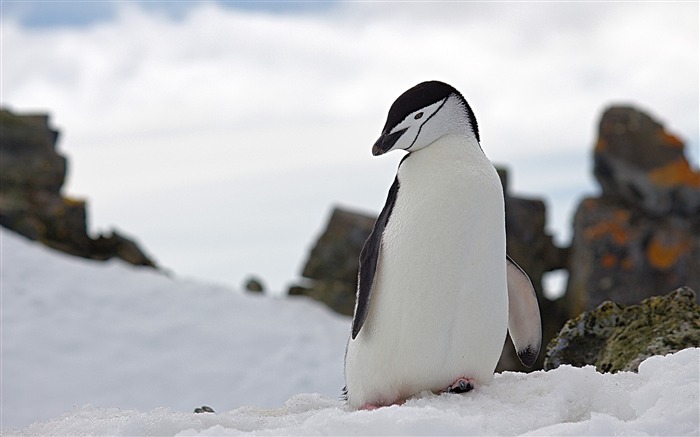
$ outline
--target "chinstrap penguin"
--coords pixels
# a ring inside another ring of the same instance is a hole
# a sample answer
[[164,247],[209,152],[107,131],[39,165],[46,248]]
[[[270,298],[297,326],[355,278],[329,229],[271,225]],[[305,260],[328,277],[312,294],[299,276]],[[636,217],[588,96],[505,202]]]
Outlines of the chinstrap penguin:
[[497,172],[482,150],[476,118],[465,98],[450,85],[436,81],[422,82],[405,92],[392,104],[384,127],[372,150],[374,156],[401,149],[409,153],[402,159],[385,204],[361,253],[356,306],[345,358],[345,395],[350,407],[368,409],[399,403],[423,391],[442,392],[464,392],[491,380],[508,330],[522,362],[531,367],[539,353],[541,334],[538,304],[528,276],[506,254],[505,220],[503,191]]

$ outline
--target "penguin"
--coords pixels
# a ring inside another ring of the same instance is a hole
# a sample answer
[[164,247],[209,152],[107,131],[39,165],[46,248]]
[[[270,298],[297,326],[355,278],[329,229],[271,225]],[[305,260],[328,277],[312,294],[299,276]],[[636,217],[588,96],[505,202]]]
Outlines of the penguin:
[[400,95],[391,106],[381,135],[372,148],[372,155],[377,156],[396,150],[408,152],[402,159],[383,208],[360,254],[357,292],[351,334],[346,347],[344,395],[350,408],[371,409],[400,403],[424,391],[462,393],[491,381],[508,331],[521,361],[528,367],[533,365],[541,346],[541,326],[537,299],[529,277],[506,253],[504,194],[497,172],[482,150],[476,117],[463,95],[452,86],[438,81],[428,81],[417,85]]

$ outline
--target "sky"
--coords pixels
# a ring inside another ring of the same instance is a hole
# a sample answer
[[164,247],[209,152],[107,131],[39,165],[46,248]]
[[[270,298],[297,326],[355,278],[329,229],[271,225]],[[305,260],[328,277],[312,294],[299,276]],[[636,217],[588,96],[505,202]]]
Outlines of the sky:
[[508,167],[511,194],[547,201],[548,227],[560,244],[569,242],[572,216],[581,198],[598,192],[592,174],[592,148],[602,110],[613,104],[632,105],[648,113],[685,141],[690,161],[698,168],[699,121],[699,5],[695,2],[342,2],[15,2],[2,0],[0,105],[20,113],[49,112],[53,127],[62,131],[57,149],[70,159],[65,195],[87,199],[89,228],[94,233],[115,229],[135,238],[160,265],[182,276],[239,286],[250,275],[256,275],[278,292],[297,281],[308,253],[335,205],[375,215],[381,209],[402,152],[372,158],[371,147],[383,126],[389,106],[403,91],[424,80],[438,79],[454,85],[467,98],[479,122],[483,150],[495,164]]

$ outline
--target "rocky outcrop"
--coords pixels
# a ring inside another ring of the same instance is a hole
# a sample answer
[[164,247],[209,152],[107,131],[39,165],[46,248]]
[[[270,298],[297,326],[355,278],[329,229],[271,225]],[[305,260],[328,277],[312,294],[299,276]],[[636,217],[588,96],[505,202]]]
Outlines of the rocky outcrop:
[[135,265],[156,266],[131,239],[113,231],[108,235],[101,235],[95,240],[87,234],[86,215],[86,203],[82,200],[64,197],[61,193],[68,167],[66,159],[55,151],[58,132],[50,128],[47,115],[17,115],[5,110],[0,110],[0,225],[59,250],[82,257],[101,260],[117,257]]
[[507,171],[501,167],[498,171],[504,189],[505,197],[507,252],[528,274],[535,288],[539,298],[543,298],[542,279],[544,273],[551,271],[565,268],[568,260],[568,249],[558,247],[554,244],[552,236],[546,232],[546,209],[544,201],[513,196],[509,191]]
[[[510,192],[508,184],[508,175],[505,169],[499,167],[498,171],[504,188],[506,217],[507,253],[528,273],[537,294],[542,322],[543,344],[546,344],[558,331],[569,316],[559,301],[553,301],[544,296],[542,281],[543,275],[547,272],[567,267],[568,249],[556,246],[551,235],[546,232],[546,207],[544,201],[537,199],[530,199],[513,196]],[[529,371],[541,368],[544,358],[544,353],[540,354],[533,368],[528,368],[522,365],[510,340],[506,340],[503,353],[497,367],[496,371]]]
[[587,365],[592,365],[602,372],[635,371],[643,360],[653,355],[663,355],[691,347],[700,347],[700,307],[696,302],[696,296],[693,290],[687,287],[682,287],[664,296],[656,296],[645,300],[639,305],[627,306],[608,301],[604,302],[592,311],[586,312],[567,322],[558,335],[548,345],[544,369],[549,370],[565,364],[581,367]]
[[629,107],[613,107],[604,112],[600,123],[599,135],[594,152],[594,173],[602,189],[601,197],[584,199],[576,212],[569,268],[570,273],[566,296],[567,305],[570,316],[574,316],[609,299],[623,304],[637,303],[661,290],[687,285],[697,289],[700,285],[700,173],[692,169],[683,154],[684,146],[680,140],[647,115]]
[[643,112],[631,107],[611,107],[604,112],[599,127],[599,133],[594,152],[594,174],[602,189],[603,197],[614,199],[621,204],[640,210],[643,214],[652,217],[660,217],[670,214],[686,217],[696,217],[700,212],[700,173],[693,171],[684,155],[684,144],[677,136],[666,131],[662,125]]
[[358,262],[360,253],[365,241],[372,231],[376,217],[371,216],[339,208],[334,208],[325,229],[311,251],[302,273],[305,278],[311,279],[311,286],[307,287],[296,286],[289,289],[289,295],[304,295],[321,301],[340,314],[352,315],[354,310],[356,286],[359,266]]

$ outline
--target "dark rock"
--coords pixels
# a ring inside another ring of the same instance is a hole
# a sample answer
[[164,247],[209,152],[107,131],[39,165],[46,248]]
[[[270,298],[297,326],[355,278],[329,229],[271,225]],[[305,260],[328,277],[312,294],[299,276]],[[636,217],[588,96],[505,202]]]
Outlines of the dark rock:
[[123,236],[115,231],[112,231],[111,235],[107,236],[100,235],[96,240],[92,240],[91,258],[101,260],[106,260],[115,257],[119,258],[131,264],[139,266],[147,266],[154,267],[153,263],[132,240]]
[[639,208],[647,215],[656,217],[671,213],[688,217],[697,216],[700,212],[700,173],[693,171],[684,155],[684,144],[679,138],[665,130],[662,125],[647,115],[631,107],[611,107],[604,112],[599,127],[599,136],[595,147],[594,160],[594,174],[602,188],[604,197],[612,197],[631,207]]
[[250,292],[259,293],[263,293],[264,291],[264,286],[262,282],[259,278],[253,277],[249,277],[245,282],[244,288],[248,291]]
[[0,110],[0,120],[2,143],[0,150],[0,163],[2,170],[2,190],[20,189],[24,191],[42,191],[57,194],[63,185],[67,169],[66,159],[55,152],[54,146],[58,138],[58,132],[48,127],[48,115],[17,115],[5,110]]
[[697,289],[700,284],[700,173],[693,171],[683,155],[683,145],[678,138],[666,132],[661,125],[643,113],[627,107],[609,108],[601,119],[599,137],[595,150],[595,174],[602,187],[602,197],[584,199],[576,212],[569,267],[569,282],[567,287],[566,300],[570,317],[593,308],[605,300],[612,300],[625,304],[637,303],[663,289],[674,289],[684,284]]
[[0,110],[0,225],[21,234],[30,239],[39,241],[51,247],[76,256],[101,260],[117,257],[136,265],[155,266],[154,262],[149,259],[133,241],[114,232],[109,235],[93,239],[88,235],[86,221],[86,205],[84,201],[62,196],[61,191],[66,175],[68,161],[54,150],[59,133],[50,128],[47,115],[17,115],[5,110]]
[[304,295],[323,302],[336,312],[347,315],[352,315],[354,310],[356,288],[359,265],[359,255],[366,239],[372,231],[376,217],[349,211],[339,208],[334,208],[324,231],[312,249],[302,274],[305,278],[313,279],[311,287],[304,287],[296,286],[290,289],[289,295]]
[[695,288],[700,287],[700,227],[689,220],[674,215],[658,218],[647,217],[607,199],[588,198],[582,202],[575,216],[570,273],[566,297],[571,317],[592,308],[606,300],[611,300],[624,304],[633,304],[656,294],[658,289],[672,289],[685,284]]
[[325,230],[314,246],[302,273],[303,277],[319,280],[338,280],[348,282],[357,282],[359,254],[366,240],[372,231],[376,217],[334,207]]
[[592,311],[586,312],[567,322],[559,334],[549,343],[544,366],[546,370],[553,369],[563,364],[578,366],[593,365],[601,372],[635,371],[643,360],[653,355],[663,355],[687,348],[700,346],[700,307],[696,302],[695,292],[687,287],[682,287],[664,296],[656,296],[645,300],[639,305],[627,306],[609,301],[604,302]]
[[195,414],[208,413],[215,413],[215,412],[211,407],[207,406],[203,406],[201,407],[195,408],[194,412]]
[[322,302],[334,311],[340,314],[352,316],[354,311],[355,301],[356,286],[345,281],[335,280],[316,280],[311,287],[303,287],[297,286],[290,289],[290,295],[303,295]]
[[[513,196],[509,192],[507,171],[499,167],[498,171],[504,189],[505,197],[507,252],[527,273],[535,289],[538,299],[542,321],[543,345],[556,334],[568,317],[560,302],[550,300],[543,295],[542,276],[547,272],[567,267],[568,250],[555,246],[552,236],[545,231],[546,219],[546,205],[541,199],[529,199]],[[501,358],[497,367],[498,372],[507,370],[516,371],[529,371],[541,368],[544,358],[544,353],[540,354],[535,365],[531,368],[524,367],[518,358],[511,341],[507,339]]]
[[507,245],[507,252],[529,275],[538,293],[538,297],[542,297],[542,277],[545,272],[566,268],[568,260],[568,249],[558,247],[554,244],[552,236],[545,231],[546,217],[546,207],[544,201],[537,199],[531,199],[516,197],[510,194],[507,183],[507,170],[499,167],[498,172],[504,188],[505,198]]
[[288,296],[303,296],[308,289],[307,287],[303,287],[299,285],[292,285],[288,290]]

